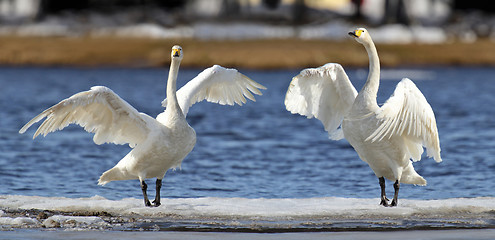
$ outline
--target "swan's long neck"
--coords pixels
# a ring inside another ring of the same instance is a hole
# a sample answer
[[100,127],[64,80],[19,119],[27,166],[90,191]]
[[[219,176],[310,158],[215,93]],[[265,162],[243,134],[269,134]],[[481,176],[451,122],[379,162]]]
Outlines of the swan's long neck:
[[378,106],[376,102],[376,99],[379,86],[380,76],[380,64],[379,59],[376,48],[373,42],[369,40],[369,43],[362,44],[364,45],[369,57],[369,71],[368,78],[365,84],[359,94],[363,97],[365,102],[374,106]]
[[178,102],[176,92],[177,87],[176,86],[177,79],[179,67],[180,65],[180,60],[179,60],[172,58],[172,60],[170,68],[168,77],[166,94],[167,98],[167,104],[165,112],[166,113],[168,117],[167,119],[172,120],[177,118],[178,117],[184,118],[184,116]]

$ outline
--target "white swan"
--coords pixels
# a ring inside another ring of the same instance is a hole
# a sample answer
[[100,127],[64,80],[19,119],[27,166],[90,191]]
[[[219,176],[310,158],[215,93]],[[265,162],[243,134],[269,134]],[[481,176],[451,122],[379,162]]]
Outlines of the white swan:
[[291,112],[307,116],[308,118],[315,117],[321,121],[332,139],[337,140],[345,137],[357,152],[360,158],[369,165],[379,179],[381,190],[381,205],[389,206],[388,200],[385,193],[385,178],[394,181],[395,194],[390,206],[396,206],[398,202],[398,194],[400,183],[426,185],[426,181],[414,169],[411,161],[419,161],[423,152],[423,145],[427,151],[427,155],[433,157],[435,161],[441,162],[440,149],[438,134],[435,117],[432,109],[421,92],[412,81],[406,78],[399,82],[393,94],[383,106],[379,107],[376,101],[380,78],[380,65],[376,48],[367,30],[362,27],[349,34],[365,47],[370,60],[368,80],[358,94],[340,64],[330,63],[315,69],[305,69],[293,79],[288,89],[285,100],[286,109]]
[[78,93],[44,111],[30,121],[20,129],[19,133],[24,133],[30,126],[46,117],[34,135],[33,139],[41,134],[45,135],[51,132],[62,129],[72,123],[80,124],[86,131],[95,133],[93,140],[97,144],[107,143],[124,144],[128,143],[132,150],[112,168],[101,175],[98,184],[103,185],[111,181],[133,179],[140,179],[145,205],[152,206],[147,196],[146,178],[156,178],[156,196],[153,202],[155,207],[160,205],[160,194],[161,182],[168,169],[178,167],[193,148],[196,142],[196,133],[185,120],[189,107],[195,103],[204,100],[221,104],[241,104],[246,102],[246,97],[254,101],[254,97],[250,92],[261,95],[260,89],[267,89],[234,69],[227,69],[216,65],[205,70],[176,92],[176,82],[180,63],[183,57],[183,52],[181,46],[173,46],[171,56],[171,65],[166,90],[167,98],[161,103],[167,109],[155,119],[138,111],[108,88],[100,86],[93,87],[88,91]]

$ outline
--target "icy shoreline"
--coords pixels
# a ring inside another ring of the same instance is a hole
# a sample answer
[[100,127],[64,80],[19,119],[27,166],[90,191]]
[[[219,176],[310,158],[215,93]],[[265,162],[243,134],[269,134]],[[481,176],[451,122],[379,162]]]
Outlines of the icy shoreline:
[[75,230],[95,230],[198,231],[270,232],[381,230],[442,229],[459,228],[495,228],[495,198],[488,197],[433,200],[414,200],[402,199],[398,208],[385,208],[378,205],[378,199],[333,198],[281,199],[210,198],[163,199],[163,205],[157,208],[145,208],[140,199],[131,198],[114,201],[97,196],[90,198],[73,198],[3,195],[0,199],[0,230],[7,230],[21,228],[39,228]]
[[[0,26],[0,36],[41,37],[75,37],[88,36],[94,38],[116,37],[127,38],[172,39],[191,39],[216,41],[221,40],[285,39],[289,38],[307,40],[334,40],[339,41],[347,39],[347,32],[357,27],[353,24],[337,20],[321,24],[311,24],[300,26],[280,26],[267,24],[234,22],[230,23],[200,23],[171,27],[166,27],[151,23],[146,23],[123,26],[101,27],[76,27],[67,25],[62,22],[44,22],[15,26]],[[413,26],[409,27],[396,24],[392,24],[368,29],[373,33],[375,42],[393,44],[409,44],[413,43],[432,44],[439,44],[447,42],[449,33],[440,27]]]

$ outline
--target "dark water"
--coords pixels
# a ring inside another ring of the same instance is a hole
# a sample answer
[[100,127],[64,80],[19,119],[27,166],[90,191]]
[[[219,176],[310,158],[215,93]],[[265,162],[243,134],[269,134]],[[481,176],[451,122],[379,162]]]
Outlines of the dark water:
[[[250,102],[242,107],[222,106],[210,103],[198,103],[189,110],[188,121],[198,134],[197,146],[183,162],[181,170],[169,171],[165,177],[161,195],[168,198],[189,197],[297,198],[322,197],[334,196],[341,197],[373,198],[379,196],[378,181],[371,170],[357,155],[346,141],[330,141],[319,121],[291,114],[285,110],[283,100],[290,81],[300,70],[262,71],[240,70],[245,74],[268,88],[256,103]],[[167,69],[82,69],[60,68],[0,68],[0,194],[77,197],[88,197],[99,195],[109,199],[120,199],[129,197],[142,198],[138,180],[112,182],[103,187],[95,185],[101,173],[115,165],[129,150],[128,146],[94,145],[91,134],[76,126],[32,140],[37,124],[22,136],[17,131],[29,120],[45,109],[65,98],[96,85],[106,85],[137,109],[154,117],[163,110],[159,103],[165,96],[165,84]],[[426,187],[402,184],[400,197],[412,199],[437,199],[484,196],[495,196],[495,69],[483,68],[431,68],[402,71],[384,71],[378,101],[383,102],[390,96],[401,77],[409,76],[425,95],[435,112],[440,136],[443,162],[438,164],[431,159],[425,159],[414,164],[416,171],[429,182]],[[364,83],[367,69],[347,69],[348,74],[358,91]],[[182,69],[179,75],[179,87],[199,73],[200,69]],[[392,191],[391,183],[387,182],[388,191]]]

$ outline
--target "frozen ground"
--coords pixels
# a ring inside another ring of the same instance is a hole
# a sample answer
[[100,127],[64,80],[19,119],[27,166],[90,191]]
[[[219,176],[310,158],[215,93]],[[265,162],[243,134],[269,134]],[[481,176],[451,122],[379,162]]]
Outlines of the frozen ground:
[[157,208],[144,207],[141,199],[110,200],[97,196],[90,198],[69,198],[5,195],[0,197],[0,226],[2,230],[21,229],[37,229],[41,228],[73,230],[109,230],[180,231],[291,232],[373,230],[455,229],[460,228],[495,228],[495,198],[488,197],[474,198],[461,198],[437,200],[415,200],[401,199],[398,208],[386,208],[378,205],[379,199],[334,198],[278,199],[214,198],[192,198],[162,199],[163,205]]

